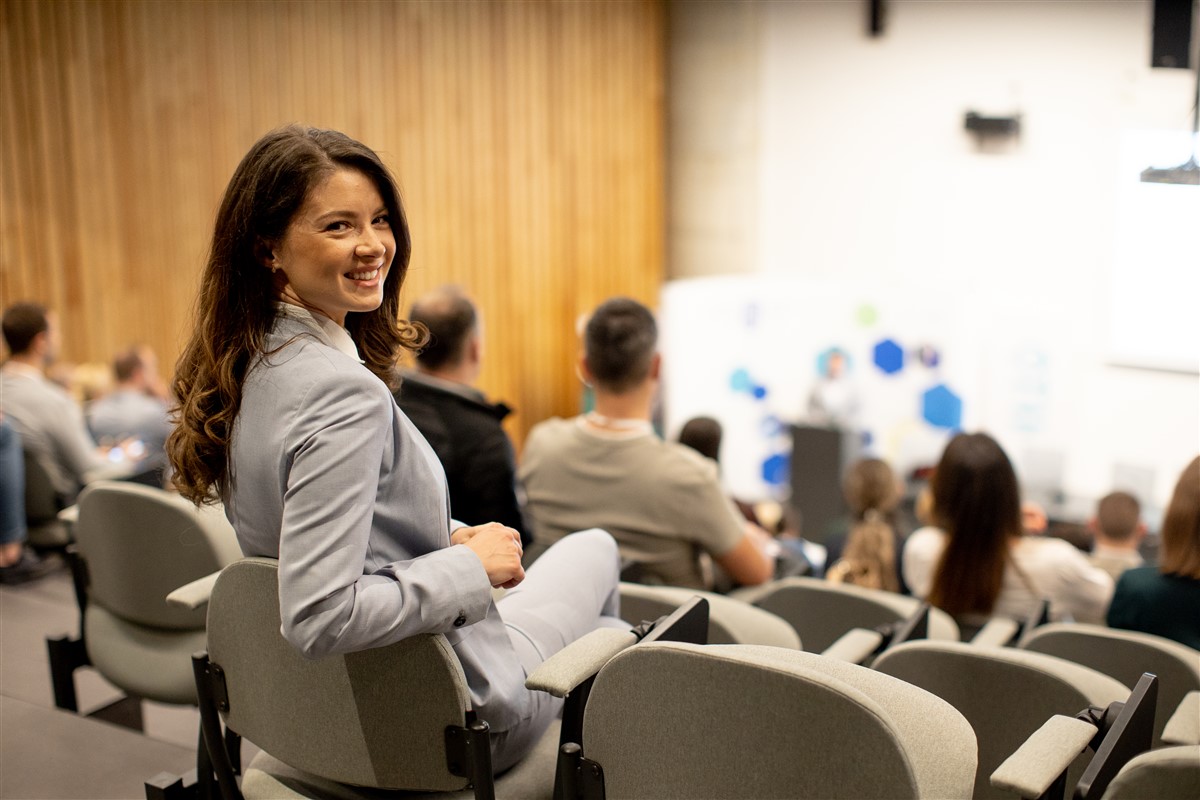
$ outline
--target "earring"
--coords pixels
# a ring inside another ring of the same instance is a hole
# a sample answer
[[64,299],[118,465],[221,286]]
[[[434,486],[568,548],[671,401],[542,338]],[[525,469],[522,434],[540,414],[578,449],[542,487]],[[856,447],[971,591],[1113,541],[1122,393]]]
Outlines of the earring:
[[274,274],[278,272],[278,267],[274,266],[270,267],[272,274]]

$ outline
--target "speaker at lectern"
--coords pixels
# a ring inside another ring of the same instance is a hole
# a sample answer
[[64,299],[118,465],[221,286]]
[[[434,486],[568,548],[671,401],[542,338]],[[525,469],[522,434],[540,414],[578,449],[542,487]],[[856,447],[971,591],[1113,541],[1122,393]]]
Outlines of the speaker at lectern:
[[800,527],[800,534],[809,541],[823,543],[832,524],[848,513],[841,489],[842,478],[849,466],[858,458],[861,446],[861,436],[856,432],[838,428],[803,425],[791,425],[793,444],[790,464],[791,506]]

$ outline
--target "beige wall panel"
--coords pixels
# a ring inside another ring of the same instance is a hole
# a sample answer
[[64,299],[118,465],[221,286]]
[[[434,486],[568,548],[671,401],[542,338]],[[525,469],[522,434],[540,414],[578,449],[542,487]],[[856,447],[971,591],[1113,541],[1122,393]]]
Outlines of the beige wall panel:
[[655,304],[663,273],[663,9],[655,0],[596,2],[423,2],[134,1],[76,2],[0,0],[0,300],[36,299],[58,310],[64,322],[66,360],[102,361],[131,340],[147,341],[171,364],[185,336],[220,194],[239,159],[262,132],[291,121],[341,129],[378,150],[400,180],[415,244],[405,301],[443,282],[459,283],[478,300],[484,314],[487,360],[481,386],[518,409],[510,430],[519,438],[538,419],[577,411],[579,388],[574,372],[576,319],[606,297],[621,293]]

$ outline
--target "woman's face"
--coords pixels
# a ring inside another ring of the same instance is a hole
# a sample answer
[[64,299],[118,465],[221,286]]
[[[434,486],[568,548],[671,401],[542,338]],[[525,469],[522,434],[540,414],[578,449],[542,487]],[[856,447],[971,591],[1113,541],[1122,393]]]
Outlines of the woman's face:
[[374,182],[360,170],[340,168],[313,188],[271,254],[270,266],[278,269],[276,280],[282,300],[321,312],[340,325],[344,325],[347,311],[366,312],[378,308],[382,302],[385,279],[392,263],[396,246],[386,207]]

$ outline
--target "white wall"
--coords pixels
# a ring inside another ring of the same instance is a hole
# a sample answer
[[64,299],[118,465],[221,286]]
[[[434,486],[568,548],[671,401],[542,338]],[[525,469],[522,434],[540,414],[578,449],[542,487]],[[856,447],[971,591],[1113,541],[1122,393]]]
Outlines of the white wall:
[[[1063,488],[1070,494],[1093,498],[1112,488],[1117,472],[1150,474],[1149,501],[1164,504],[1180,470],[1200,448],[1200,380],[1195,373],[1118,368],[1109,365],[1110,299],[1124,202],[1137,178],[1121,174],[1121,151],[1139,130],[1186,131],[1190,126],[1195,72],[1150,69],[1151,2],[929,2],[890,0],[884,37],[866,35],[866,2],[671,3],[671,197],[671,275],[682,278],[725,271],[848,282],[886,295],[889,285],[966,308],[985,379],[973,416],[1004,443],[1020,467],[1043,453],[1063,453]],[[983,148],[962,126],[965,111],[1023,115],[1020,139]],[[1036,424],[1014,418],[1004,398],[1049,375],[1050,395]],[[1179,297],[1179,287],[1200,270],[1199,232],[1160,277],[1164,297]],[[725,241],[746,240],[750,268],[696,238],[707,212],[726,232]],[[741,204],[755,213],[730,218],[728,200],[746,196],[745,172],[701,169],[700,154],[710,163],[755,165],[756,195]],[[1173,314],[1171,336],[1200,339],[1200,315]],[[678,80],[688,68],[713,70],[716,63],[729,67],[724,82]],[[1200,189],[1173,187],[1183,203],[1196,203]],[[739,135],[719,137],[723,107]],[[727,31],[724,37],[685,36],[706,26]],[[728,89],[731,74],[747,82],[741,92]],[[1022,352],[1038,352],[1037,365],[1022,365]]]

